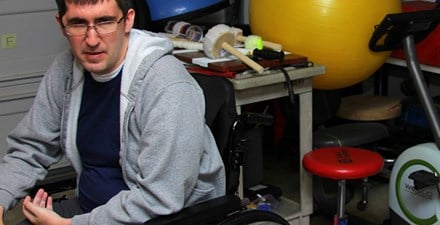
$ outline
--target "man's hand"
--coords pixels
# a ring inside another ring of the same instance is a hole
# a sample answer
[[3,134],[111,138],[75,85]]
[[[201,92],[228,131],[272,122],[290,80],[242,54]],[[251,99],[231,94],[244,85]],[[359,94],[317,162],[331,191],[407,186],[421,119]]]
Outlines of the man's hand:
[[23,203],[23,214],[32,224],[37,225],[71,225],[71,219],[63,218],[53,211],[52,198],[42,189],[38,190],[33,200],[30,196],[26,196]]
[[4,209],[1,205],[0,207],[0,225],[4,225],[3,219]]

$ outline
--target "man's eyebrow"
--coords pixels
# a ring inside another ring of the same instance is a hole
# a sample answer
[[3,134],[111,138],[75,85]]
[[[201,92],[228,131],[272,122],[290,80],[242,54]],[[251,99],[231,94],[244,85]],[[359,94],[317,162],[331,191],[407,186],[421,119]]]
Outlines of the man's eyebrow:
[[71,18],[67,20],[67,25],[74,24],[83,24],[87,23],[87,20],[83,19],[84,18],[75,17],[73,18]]
[[[68,26],[70,24],[86,24],[89,22],[86,19],[78,17],[74,17],[67,20],[67,22]],[[116,17],[114,16],[103,16],[94,19],[94,23],[97,23],[105,21],[112,21],[116,20]]]
[[101,16],[103,17],[99,17],[95,19],[94,20],[95,23],[99,22],[108,21],[115,21],[117,19],[116,16]]

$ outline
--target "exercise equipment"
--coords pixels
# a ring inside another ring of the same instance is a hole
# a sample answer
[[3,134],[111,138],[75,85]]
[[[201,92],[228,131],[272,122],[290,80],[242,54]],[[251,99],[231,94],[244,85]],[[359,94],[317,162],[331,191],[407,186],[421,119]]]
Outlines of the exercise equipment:
[[374,28],[386,14],[401,12],[401,0],[365,0],[347,1],[325,0],[294,0],[290,1],[280,0],[252,0],[249,4],[249,20],[252,33],[258,34],[269,40],[282,44],[286,51],[306,56],[313,62],[325,65],[327,70],[325,75],[313,78],[313,87],[317,89],[337,89],[350,86],[366,79],[374,73],[386,60],[391,52],[374,52],[370,51],[367,44]]
[[[440,67],[440,25],[435,30],[430,33],[425,39],[416,44],[416,48],[417,56],[420,63],[429,66]],[[437,3],[429,1],[423,1],[420,0],[416,1],[408,1],[402,3],[402,12],[408,12],[424,10],[429,10],[435,8],[439,1]],[[403,49],[398,49],[391,52],[391,57],[402,59],[406,58],[405,57]]]
[[374,51],[387,51],[403,48],[405,53],[405,57],[410,76],[414,84],[418,96],[429,122],[433,137],[434,142],[420,144],[409,148],[402,153],[396,160],[390,177],[389,192],[390,222],[392,225],[403,224],[440,224],[440,192],[439,187],[440,181],[439,177],[440,165],[440,122],[438,113],[434,107],[433,102],[422,73],[416,52],[415,44],[422,40],[437,27],[440,20],[440,7],[435,9],[386,15],[375,31],[370,43],[370,48]]

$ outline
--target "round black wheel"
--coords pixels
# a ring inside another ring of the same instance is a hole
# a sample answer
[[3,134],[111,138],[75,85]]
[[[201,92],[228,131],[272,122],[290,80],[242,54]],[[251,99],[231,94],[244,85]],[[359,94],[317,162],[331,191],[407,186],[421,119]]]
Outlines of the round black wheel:
[[289,223],[283,218],[279,215],[275,213],[269,211],[257,210],[243,210],[245,211],[240,211],[231,215],[229,215],[226,219],[216,225],[246,225],[259,222],[272,222],[269,224],[280,225],[289,225]]

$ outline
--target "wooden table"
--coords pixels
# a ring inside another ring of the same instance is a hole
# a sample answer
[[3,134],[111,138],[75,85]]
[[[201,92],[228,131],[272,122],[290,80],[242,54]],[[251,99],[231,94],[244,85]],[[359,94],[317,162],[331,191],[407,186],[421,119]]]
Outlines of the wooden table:
[[[284,97],[288,95],[288,91],[285,84],[286,80],[283,74],[280,70],[265,71],[263,74],[249,73],[251,74],[240,74],[235,78],[230,80],[235,90],[235,94],[237,113],[241,113],[241,106],[248,104]],[[316,65],[312,67],[295,69],[295,68],[286,69],[291,80],[294,92],[294,94],[299,96],[299,120],[300,160],[308,152],[312,149],[312,77],[325,73],[325,66],[320,65]],[[300,201],[296,202],[290,199],[284,198],[280,201],[279,213],[292,224],[308,225],[310,222],[310,215],[313,211],[312,180],[312,176],[308,173],[300,166],[299,174],[300,182]]]

